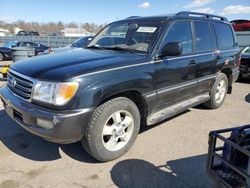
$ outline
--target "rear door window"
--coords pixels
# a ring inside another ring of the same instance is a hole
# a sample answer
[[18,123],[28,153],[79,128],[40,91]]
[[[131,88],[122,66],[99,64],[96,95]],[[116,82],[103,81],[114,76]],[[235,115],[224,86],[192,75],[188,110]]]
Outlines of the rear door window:
[[191,22],[189,21],[179,21],[174,23],[173,23],[169,30],[165,39],[164,40],[164,45],[170,42],[178,42],[182,43],[183,49],[182,54],[188,54],[193,52],[193,48],[192,31]]
[[218,44],[219,49],[221,50],[225,50],[230,49],[234,47],[234,38],[232,30],[230,26],[230,25],[222,23],[214,23],[215,30],[217,38]]
[[211,36],[212,48],[213,50],[217,49],[217,44],[215,31],[214,26],[211,22],[210,24],[210,28]]
[[212,49],[211,36],[209,24],[208,22],[194,22],[195,32],[196,52],[200,52],[211,51]]

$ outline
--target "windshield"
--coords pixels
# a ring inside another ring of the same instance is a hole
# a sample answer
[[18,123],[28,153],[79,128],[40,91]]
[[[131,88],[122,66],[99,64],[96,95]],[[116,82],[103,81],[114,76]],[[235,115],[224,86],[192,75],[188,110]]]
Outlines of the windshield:
[[137,21],[137,23],[135,19],[132,23],[130,19],[130,23],[124,22],[116,22],[109,25],[100,32],[93,40],[88,46],[89,47],[95,47],[112,49],[116,50],[121,49],[140,52],[143,53],[147,53],[152,46],[158,32],[163,25],[165,23],[163,23],[159,20],[155,21],[149,20]]
[[250,46],[248,46],[242,50],[242,54],[250,54]]
[[9,48],[10,48],[16,43],[14,42],[8,42],[6,43],[2,46]]

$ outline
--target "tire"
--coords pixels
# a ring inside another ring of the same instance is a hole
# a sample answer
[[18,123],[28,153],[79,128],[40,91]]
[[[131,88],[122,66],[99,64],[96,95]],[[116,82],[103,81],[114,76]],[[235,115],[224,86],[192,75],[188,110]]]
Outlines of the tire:
[[35,55],[38,56],[43,55],[43,52],[39,52]]
[[0,52],[0,61],[4,60],[4,56],[3,53]]
[[223,104],[226,97],[227,92],[228,88],[228,80],[227,76],[223,73],[220,73],[216,79],[216,80],[210,92],[210,100],[204,103],[205,106],[211,109],[215,109],[220,107]]
[[87,128],[84,136],[81,141],[84,148],[88,153],[96,159],[100,161],[105,162],[113,160],[123,155],[131,148],[135,141],[139,131],[140,127],[140,113],[135,103],[131,100],[127,98],[123,97],[119,97],[110,100],[104,103],[97,108],[94,112]]

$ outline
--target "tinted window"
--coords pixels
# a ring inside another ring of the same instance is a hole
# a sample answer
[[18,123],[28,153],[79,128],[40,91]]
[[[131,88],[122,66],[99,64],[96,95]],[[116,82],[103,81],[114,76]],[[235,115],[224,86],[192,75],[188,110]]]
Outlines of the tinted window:
[[211,35],[212,49],[217,49],[216,35],[215,32],[214,26],[211,22],[210,25],[210,29]]
[[21,47],[25,46],[25,43],[23,42],[18,42],[18,44],[17,42],[15,46],[17,47]]
[[218,23],[214,23],[216,33],[217,37],[217,38],[219,49],[224,50],[232,48],[234,45],[234,40],[233,33],[230,26],[228,24]]
[[198,52],[207,51],[211,51],[212,47],[211,42],[210,31],[209,24],[206,22],[195,22],[195,26],[196,40],[196,51]]
[[193,49],[192,33],[191,24],[190,22],[186,21],[181,21],[179,22],[175,22],[170,28],[166,37],[164,41],[164,45],[170,42],[181,42],[183,47],[183,51],[182,54],[192,53]]
[[35,43],[27,42],[26,45],[28,47],[36,47],[39,46]]

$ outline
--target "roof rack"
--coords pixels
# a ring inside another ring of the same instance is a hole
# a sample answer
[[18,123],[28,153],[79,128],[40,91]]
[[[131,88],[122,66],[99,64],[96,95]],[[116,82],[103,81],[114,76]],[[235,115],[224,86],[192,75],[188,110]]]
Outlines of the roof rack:
[[180,12],[179,12],[175,15],[178,16],[189,16],[198,17],[196,16],[200,17],[198,16],[203,17],[209,19],[214,19],[228,22],[227,18],[220,16],[214,15],[212,14],[202,13],[187,11],[182,11]]
[[125,18],[127,19],[131,19],[141,17],[139,16],[131,16],[129,17]]

